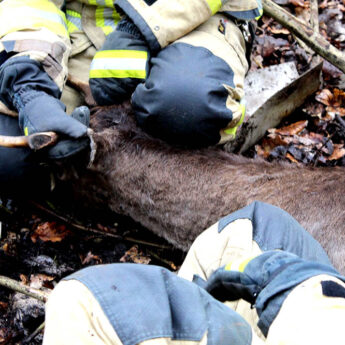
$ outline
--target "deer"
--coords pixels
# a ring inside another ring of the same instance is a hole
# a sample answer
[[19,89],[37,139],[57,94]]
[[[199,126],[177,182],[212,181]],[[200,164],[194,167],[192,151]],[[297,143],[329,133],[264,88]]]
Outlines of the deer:
[[91,120],[97,151],[94,161],[88,168],[69,176],[65,174],[62,179],[69,180],[69,184],[77,198],[86,205],[97,207],[107,207],[116,213],[128,216],[178,248],[187,251],[194,240],[200,233],[221,218],[257,200],[277,206],[291,214],[324,248],[337,269],[345,273],[345,174],[345,169],[341,167],[324,168],[299,166],[285,162],[277,162],[271,163],[262,159],[252,159],[226,152],[219,148],[190,149],[172,146],[143,132],[136,124],[129,103],[115,106],[96,108]]

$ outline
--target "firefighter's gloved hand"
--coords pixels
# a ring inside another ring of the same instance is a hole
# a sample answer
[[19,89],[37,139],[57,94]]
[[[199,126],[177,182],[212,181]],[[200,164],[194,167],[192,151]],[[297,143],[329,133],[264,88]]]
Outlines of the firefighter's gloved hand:
[[94,98],[98,105],[109,105],[119,103],[126,99],[129,99],[138,84],[144,82],[149,71],[149,64],[150,54],[148,46],[144,38],[138,29],[127,16],[118,23],[116,30],[108,35],[103,46],[95,55],[91,64],[90,71],[90,87]]
[[65,113],[65,106],[61,101],[54,97],[49,95],[43,91],[40,91],[29,88],[24,88],[13,95],[13,105],[17,108],[19,115],[19,124],[25,135],[29,135],[37,132],[52,131],[76,139],[87,135],[87,126],[71,117]]
[[[67,158],[76,154],[85,149],[89,148],[90,144],[90,140],[89,137],[83,136],[76,139],[70,139],[66,138],[58,141],[58,143],[52,147],[47,150],[47,157],[52,160],[61,159]],[[90,118],[90,112],[87,106],[80,106],[73,111],[70,117],[78,122],[83,125],[87,127],[89,126]]]
[[214,297],[218,300],[223,302],[228,301],[232,301],[240,299],[244,299],[253,305],[258,293],[261,289],[261,286],[256,276],[249,274],[245,271],[246,265],[250,260],[250,259],[239,262],[233,262],[216,270],[205,283],[200,277],[194,276],[194,282],[203,287]]
[[17,108],[19,115],[19,124],[25,135],[28,135],[39,132],[51,131],[56,132],[59,136],[59,141],[54,147],[47,149],[47,157],[51,159],[60,159],[69,157],[79,152],[88,146],[89,140],[87,133],[90,113],[88,108],[84,106],[76,109],[71,116],[66,114],[64,104],[59,100],[42,91],[24,89],[13,95],[13,105]]
[[322,274],[329,275],[342,278],[338,272],[330,265],[322,264],[318,262],[305,260],[291,253],[277,250],[275,251],[268,251],[254,258],[239,262],[234,262],[218,269],[211,275],[207,282],[203,281],[200,277],[195,277],[194,282],[202,286],[214,297],[222,301],[230,300],[244,299],[255,306],[259,319],[258,326],[266,337],[270,326],[280,310],[286,298],[295,287],[310,278]]

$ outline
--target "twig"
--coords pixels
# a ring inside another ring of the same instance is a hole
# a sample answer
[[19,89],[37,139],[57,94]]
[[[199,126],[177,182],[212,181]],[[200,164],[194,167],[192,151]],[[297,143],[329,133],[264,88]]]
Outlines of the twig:
[[310,0],[310,22],[311,28],[315,31],[313,32],[319,33],[319,21],[318,4],[318,0]]
[[334,136],[335,132],[331,134],[326,140],[320,148],[318,149],[313,158],[314,160],[313,166],[315,167],[316,166],[322,150],[326,145],[332,138]]
[[74,222],[56,213],[33,201],[30,201],[31,204],[37,208],[62,221],[75,229],[104,236],[110,237],[121,240],[149,246],[164,249],[171,249],[171,246],[163,245],[133,238],[119,235],[109,232],[107,232],[77,224]]
[[302,40],[311,48],[317,53],[345,73],[345,55],[339,50],[332,45],[323,37],[317,32],[316,32],[310,27],[301,21],[296,18],[291,14],[270,0],[263,0],[263,6],[265,13],[273,18],[278,22],[285,27]]
[[43,322],[32,334],[22,341],[22,344],[26,344],[30,342],[32,340],[43,330],[45,326],[45,322]]
[[159,255],[154,252],[150,251],[152,250],[147,250],[147,253],[155,258],[160,261],[164,263],[169,266],[172,270],[176,271],[177,267],[176,266],[173,262],[160,257]]
[[10,278],[4,276],[0,276],[0,285],[10,289],[16,291],[34,298],[44,302],[48,299],[49,293],[44,291],[33,288],[29,286],[26,286],[17,281]]

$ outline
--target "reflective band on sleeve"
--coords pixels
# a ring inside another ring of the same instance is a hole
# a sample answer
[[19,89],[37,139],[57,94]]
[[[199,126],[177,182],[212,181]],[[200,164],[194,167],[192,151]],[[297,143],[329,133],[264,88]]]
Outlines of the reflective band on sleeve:
[[224,268],[227,271],[233,271],[244,272],[245,269],[247,265],[251,260],[255,258],[255,255],[254,257],[250,257],[242,261],[237,260],[233,262],[228,263]]
[[245,102],[243,98],[240,103],[241,114],[241,118],[237,125],[235,127],[226,129],[225,128],[224,133],[228,134],[233,135],[234,138],[236,135],[237,130],[239,126],[243,123],[245,115],[246,109]]
[[66,13],[67,24],[68,32],[71,33],[77,31],[82,31],[81,15],[78,12],[70,10],[67,10]]
[[65,14],[57,8],[54,4],[49,1],[41,0],[32,0],[28,1],[20,0],[13,0],[0,4],[0,14],[1,18],[0,25],[0,38],[11,32],[39,28],[46,28],[58,35],[64,37],[68,37]]
[[96,22],[96,26],[102,28],[103,32],[107,35],[113,31],[114,31],[120,18],[119,14],[115,11],[115,9],[107,7],[97,7],[96,10],[95,14]]
[[254,18],[256,19],[257,20],[258,20],[262,17],[263,13],[264,12],[262,8],[259,9],[260,15]]
[[211,10],[212,14],[214,14],[218,12],[222,5],[222,4],[221,0],[206,0]]
[[88,0],[88,2],[90,5],[94,5],[103,7],[114,8],[114,1],[112,0]]
[[133,78],[146,79],[146,66],[148,55],[146,51],[138,51],[116,50],[109,50],[107,51],[100,51],[96,53],[94,58],[91,64],[90,71],[90,78]]

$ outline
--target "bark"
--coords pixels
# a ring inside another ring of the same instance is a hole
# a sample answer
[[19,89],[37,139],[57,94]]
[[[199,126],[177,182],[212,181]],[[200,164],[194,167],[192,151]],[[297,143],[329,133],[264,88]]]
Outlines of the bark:
[[332,45],[315,30],[310,27],[303,22],[297,19],[291,14],[270,0],[263,0],[263,7],[265,13],[273,18],[289,30],[295,35],[303,41],[312,49],[318,54],[345,73],[345,55],[339,50]]
[[44,302],[48,299],[49,293],[44,291],[33,288],[29,286],[24,285],[17,281],[10,278],[4,276],[0,276],[0,285],[10,289],[16,291],[34,298]]

